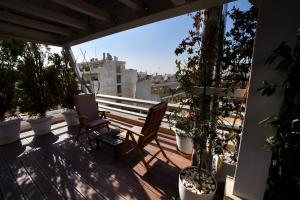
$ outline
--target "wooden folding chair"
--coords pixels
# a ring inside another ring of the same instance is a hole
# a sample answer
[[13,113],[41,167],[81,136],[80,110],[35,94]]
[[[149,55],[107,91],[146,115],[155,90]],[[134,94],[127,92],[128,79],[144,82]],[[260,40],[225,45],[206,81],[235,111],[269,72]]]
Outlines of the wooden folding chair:
[[109,131],[109,122],[106,118],[106,116],[105,111],[99,111],[98,109],[98,105],[95,98],[95,94],[81,94],[83,95],[78,95],[74,96],[74,101],[77,113],[78,113],[80,124],[79,130],[84,129],[91,147],[92,147],[91,141],[95,139],[91,137],[91,133],[95,131],[99,132],[98,131],[103,128],[107,128],[108,133]]
[[[134,150],[136,150],[140,156],[143,163],[148,171],[149,171],[150,167],[149,165],[152,160],[157,157],[160,152],[161,152],[166,159],[169,160],[166,155],[161,146],[158,140],[157,135],[159,128],[165,113],[167,106],[167,102],[163,102],[158,104],[151,107],[147,116],[145,123],[143,127],[135,126],[131,128],[121,128],[127,130],[125,138],[125,143],[127,147],[126,149],[125,156],[129,153]],[[147,146],[153,140],[158,144],[159,150],[147,161],[145,160],[143,151],[146,145]],[[128,148],[128,144],[132,144],[133,148],[129,150]]]

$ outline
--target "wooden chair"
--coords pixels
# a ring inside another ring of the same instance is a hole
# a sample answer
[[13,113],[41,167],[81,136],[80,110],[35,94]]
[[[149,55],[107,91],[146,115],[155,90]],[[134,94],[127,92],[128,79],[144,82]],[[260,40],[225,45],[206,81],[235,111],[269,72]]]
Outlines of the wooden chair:
[[[84,129],[91,147],[93,147],[92,146],[91,142],[95,139],[91,137],[91,133],[97,131],[97,133],[100,129],[105,128],[107,128],[108,133],[109,131],[109,122],[106,118],[106,114],[105,111],[99,111],[98,109],[98,105],[95,99],[95,94],[81,94],[83,95],[78,95],[74,96],[74,101],[77,113],[79,118],[80,124],[80,130]],[[97,143],[98,145],[98,141],[96,141]]]
[[[167,106],[167,102],[163,102],[158,104],[151,107],[148,114],[143,127],[135,126],[131,128],[127,128],[121,127],[121,129],[123,129],[127,130],[125,138],[125,143],[127,147],[126,149],[125,156],[129,153],[134,150],[137,150],[138,154],[140,155],[141,159],[147,170],[148,172],[150,168],[149,166],[150,162],[161,152],[166,159],[169,160],[166,155],[161,146],[158,140],[157,135],[159,128],[165,113]],[[147,146],[153,140],[157,143],[159,150],[147,161],[145,160],[143,151],[145,146]],[[129,142],[134,147],[129,150],[128,151],[128,146]]]

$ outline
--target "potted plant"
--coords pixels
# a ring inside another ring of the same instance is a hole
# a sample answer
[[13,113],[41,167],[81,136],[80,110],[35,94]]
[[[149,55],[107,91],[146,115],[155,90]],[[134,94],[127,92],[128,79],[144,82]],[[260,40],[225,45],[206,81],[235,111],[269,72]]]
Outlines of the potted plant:
[[51,56],[50,59],[53,65],[58,67],[59,71],[59,80],[61,93],[60,98],[61,96],[61,104],[64,109],[65,107],[65,111],[62,113],[68,126],[72,126],[80,124],[79,123],[79,121],[77,113],[74,109],[74,96],[78,94],[79,94],[80,91],[78,87],[78,82],[76,78],[76,76],[73,69],[71,68],[69,60],[65,51],[63,50],[60,54],[56,53]]
[[24,50],[23,59],[18,66],[19,77],[18,88],[18,92],[21,112],[27,112],[31,118],[28,121],[36,135],[43,135],[51,132],[51,122],[52,116],[46,116],[46,111],[52,108],[55,108],[59,103],[60,90],[59,89],[59,74],[56,65],[48,65],[49,61],[50,54],[50,50],[48,47],[33,43],[27,43]]
[[179,151],[187,156],[191,155],[193,151],[193,144],[192,125],[188,113],[186,114],[187,111],[185,111],[181,108],[179,108],[175,110],[170,114],[167,117],[169,124],[176,136],[176,140],[177,148]]
[[23,49],[23,42],[18,41],[14,40],[0,40],[0,145],[1,145],[13,142],[19,139],[20,125],[21,119],[16,117],[15,118],[16,105],[16,101],[15,94],[16,90],[15,88],[17,79],[16,66],[19,58],[22,53]]
[[[217,188],[217,183],[212,172],[212,163],[214,152],[220,148],[216,144],[217,133],[216,130],[216,101],[215,96],[207,95],[207,87],[217,87],[218,74],[216,66],[216,58],[217,54],[215,41],[217,41],[216,35],[217,31],[215,25],[219,23],[209,23],[207,16],[209,11],[207,10],[203,12],[198,12],[193,15],[194,22],[193,26],[195,30],[189,31],[189,36],[181,42],[175,51],[175,55],[184,54],[188,55],[188,59],[183,63],[180,61],[176,61],[176,77],[179,83],[179,89],[185,94],[181,96],[181,104],[190,106],[190,112],[189,116],[192,126],[193,141],[194,145],[193,158],[193,166],[182,169],[179,175],[179,195],[181,200],[213,199],[215,193]],[[203,90],[199,94],[194,88],[200,86]],[[213,13],[221,13],[220,7],[216,7]],[[203,22],[205,28],[200,33],[201,22]]]

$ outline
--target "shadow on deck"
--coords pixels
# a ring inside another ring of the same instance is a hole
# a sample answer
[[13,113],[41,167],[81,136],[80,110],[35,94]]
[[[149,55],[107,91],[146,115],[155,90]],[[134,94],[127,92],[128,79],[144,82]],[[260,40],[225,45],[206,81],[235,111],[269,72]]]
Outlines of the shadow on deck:
[[[8,145],[0,146],[0,199],[125,199],[140,199],[144,200],[151,199],[175,199],[178,194],[178,174],[181,168],[185,167],[190,165],[190,161],[177,153],[176,146],[175,136],[159,133],[159,139],[161,144],[167,155],[172,162],[167,162],[161,155],[151,163],[151,173],[147,173],[144,167],[136,155],[132,154],[127,161],[119,157],[114,157],[113,150],[110,146],[102,145],[100,149],[88,151],[80,145],[72,140],[68,133],[67,126],[63,123],[52,125],[52,133],[44,136],[39,136],[35,137],[32,131],[22,133],[20,141]],[[146,146],[146,155],[154,153],[158,150],[157,146],[153,144]]]

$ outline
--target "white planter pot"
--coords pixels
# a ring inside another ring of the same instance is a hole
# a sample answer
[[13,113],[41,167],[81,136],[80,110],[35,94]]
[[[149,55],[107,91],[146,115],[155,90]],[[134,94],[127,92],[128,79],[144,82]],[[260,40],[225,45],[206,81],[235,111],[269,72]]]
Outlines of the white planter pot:
[[193,139],[191,137],[185,136],[180,135],[176,133],[176,132],[175,130],[176,136],[176,140],[177,146],[179,151],[185,154],[190,154],[188,155],[192,154],[193,150]]
[[45,117],[44,117],[36,119],[29,119],[28,121],[30,124],[33,130],[36,135],[43,135],[47,134],[51,132],[51,128],[52,120],[51,122],[52,116],[47,116]]
[[68,126],[74,126],[79,124],[79,120],[77,112],[73,110],[69,110],[62,113],[62,115],[63,115]]
[[20,136],[20,127],[21,119],[14,119],[8,121],[0,122],[0,145],[8,144],[9,143],[19,140]]
[[219,166],[217,170],[216,177],[218,181],[223,182],[226,180],[226,176],[229,176],[234,177],[234,175],[236,167],[236,163],[230,163],[226,162],[223,158],[219,158],[219,161],[217,162],[220,162]]
[[189,168],[197,168],[193,166],[191,167],[189,167],[182,169],[179,175],[179,195],[181,200],[211,200],[213,199],[217,189],[217,183],[213,176],[212,176],[214,183],[215,181],[216,186],[215,191],[209,194],[197,194],[189,190],[184,186],[180,177],[181,177],[181,173],[185,170]]

